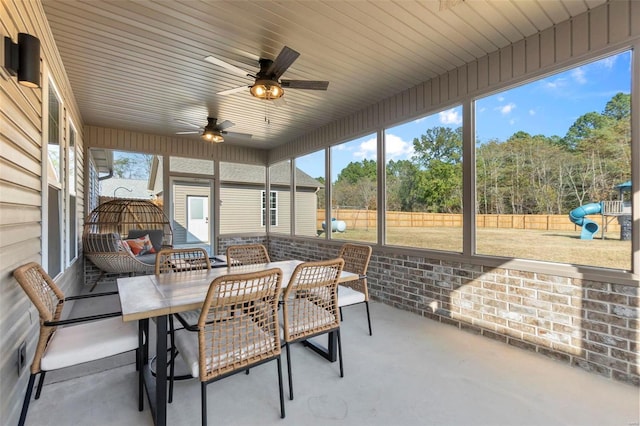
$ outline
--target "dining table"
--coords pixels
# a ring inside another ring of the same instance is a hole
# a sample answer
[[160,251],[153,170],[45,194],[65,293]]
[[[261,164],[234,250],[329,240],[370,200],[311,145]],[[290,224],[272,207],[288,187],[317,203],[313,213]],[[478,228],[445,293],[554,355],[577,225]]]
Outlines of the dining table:
[[[287,260],[259,264],[227,267],[221,267],[203,270],[117,278],[118,292],[124,321],[138,321],[141,335],[140,342],[144,342],[141,348],[143,359],[143,379],[153,419],[156,425],[166,425],[167,415],[167,341],[166,337],[169,316],[173,314],[201,308],[211,282],[216,278],[228,274],[257,272],[279,267],[282,271],[282,289],[286,287],[296,267],[304,261],[301,260]],[[309,341],[306,345],[332,362],[336,360],[336,333],[329,333],[327,348]],[[156,360],[155,377],[149,364],[148,332],[150,319],[154,320],[156,328]],[[345,282],[361,278],[358,274],[342,271],[338,282]],[[142,340],[143,334],[148,337]]]

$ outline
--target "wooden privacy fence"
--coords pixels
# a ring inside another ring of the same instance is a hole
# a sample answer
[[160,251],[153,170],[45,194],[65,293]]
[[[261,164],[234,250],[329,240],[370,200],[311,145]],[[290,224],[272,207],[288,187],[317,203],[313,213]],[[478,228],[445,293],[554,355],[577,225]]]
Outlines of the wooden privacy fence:
[[[498,214],[477,214],[476,219],[476,226],[480,228],[500,228],[569,231],[579,230],[581,228],[571,222],[568,215],[530,215]],[[387,227],[462,227],[462,214],[431,213],[419,212],[392,212],[386,212]],[[377,211],[373,210],[341,209],[332,210],[332,218],[345,222],[347,230],[352,229],[375,229],[377,222]],[[612,220],[608,216],[607,232],[620,232],[620,226],[617,220]],[[317,229],[321,229],[325,213],[325,209],[317,209]],[[588,218],[603,228],[603,215],[589,215]]]

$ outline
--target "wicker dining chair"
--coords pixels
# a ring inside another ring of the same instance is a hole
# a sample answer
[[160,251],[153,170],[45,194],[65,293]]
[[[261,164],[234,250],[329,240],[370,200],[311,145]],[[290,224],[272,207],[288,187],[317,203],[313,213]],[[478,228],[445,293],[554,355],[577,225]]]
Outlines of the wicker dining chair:
[[214,279],[210,286],[197,324],[175,332],[175,342],[181,356],[189,367],[192,376],[199,379],[201,383],[201,395],[202,425],[207,424],[206,385],[257,365],[276,360],[278,372],[281,418],[285,418],[281,360],[281,351],[277,311],[281,288],[282,272],[279,267],[259,272],[224,275]]
[[226,251],[227,263],[230,267],[255,264],[270,263],[270,258],[266,248],[264,245],[256,243],[257,244],[248,244],[228,246]]
[[300,264],[296,267],[284,292],[283,299],[283,318],[282,325],[286,349],[290,399],[293,399],[293,389],[290,348],[291,343],[306,340],[315,336],[331,332],[336,332],[337,336],[340,373],[340,377],[344,377],[340,331],[340,322],[338,314],[337,287],[338,280],[344,267],[344,260],[339,258],[322,261],[308,262]]
[[338,305],[340,309],[340,316],[342,320],[342,307],[363,303],[366,307],[367,318],[368,322],[369,334],[372,335],[372,331],[369,306],[369,296],[366,275],[372,252],[372,248],[367,245],[347,243],[342,246],[339,257],[345,260],[344,270],[359,275],[361,279],[341,283],[338,287]]
[[[156,256],[155,269],[155,275],[162,274],[207,270],[211,269],[211,265],[208,253],[203,248],[166,248],[159,251]],[[177,313],[170,317],[168,334],[169,338],[170,361],[169,364],[169,383],[168,402],[171,403],[173,399],[174,380],[179,380],[191,377],[189,376],[175,376],[175,360],[177,354],[174,339],[174,334],[175,330],[183,328],[183,323],[191,325],[195,325],[200,315],[200,309]]]
[[13,274],[18,282],[38,311],[40,319],[39,337],[31,366],[31,371],[18,425],[24,426],[36,377],[40,373],[35,399],[39,399],[46,372],[101,359],[135,350],[136,354],[136,364],[139,371],[138,385],[139,411],[143,410],[143,392],[141,348],[144,339],[135,322],[123,322],[120,311],[84,317],[61,320],[60,318],[66,301],[84,299],[116,294],[117,292],[65,297],[63,293],[39,264],[32,261],[16,269]]

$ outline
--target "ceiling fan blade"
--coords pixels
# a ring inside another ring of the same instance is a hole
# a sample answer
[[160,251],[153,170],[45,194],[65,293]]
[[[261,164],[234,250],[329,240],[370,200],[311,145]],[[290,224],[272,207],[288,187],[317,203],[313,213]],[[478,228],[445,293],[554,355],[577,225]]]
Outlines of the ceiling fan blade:
[[180,132],[176,132],[177,135],[181,135],[194,134],[198,134],[201,132],[199,131],[182,131]]
[[282,74],[290,67],[295,60],[299,57],[300,53],[286,46],[284,46],[280,53],[267,70],[267,75],[275,75],[275,79],[279,79]]
[[328,81],[322,81],[300,80],[282,80],[280,83],[283,88],[299,89],[312,90],[327,90],[329,83]]
[[212,56],[208,56],[204,58],[204,60],[213,64],[224,68],[236,74],[243,76],[247,76],[251,77],[250,73],[240,68],[226,62],[222,60]]
[[235,125],[234,123],[228,120],[225,120],[215,126],[217,127],[216,128],[222,131],[223,130],[227,128],[231,127]]
[[248,89],[249,86],[241,86],[232,89],[224,90],[226,91],[217,92],[218,95],[228,95],[240,92]]

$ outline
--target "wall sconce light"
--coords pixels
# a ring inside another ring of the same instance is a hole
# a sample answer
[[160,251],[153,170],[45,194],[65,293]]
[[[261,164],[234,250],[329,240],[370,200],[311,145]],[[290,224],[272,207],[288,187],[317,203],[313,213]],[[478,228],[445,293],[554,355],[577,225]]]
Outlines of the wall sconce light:
[[13,43],[10,37],[4,37],[4,61],[3,68],[12,76],[17,76],[18,82],[26,87],[35,88],[40,88],[40,40],[32,35],[24,33],[18,33],[18,43]]

